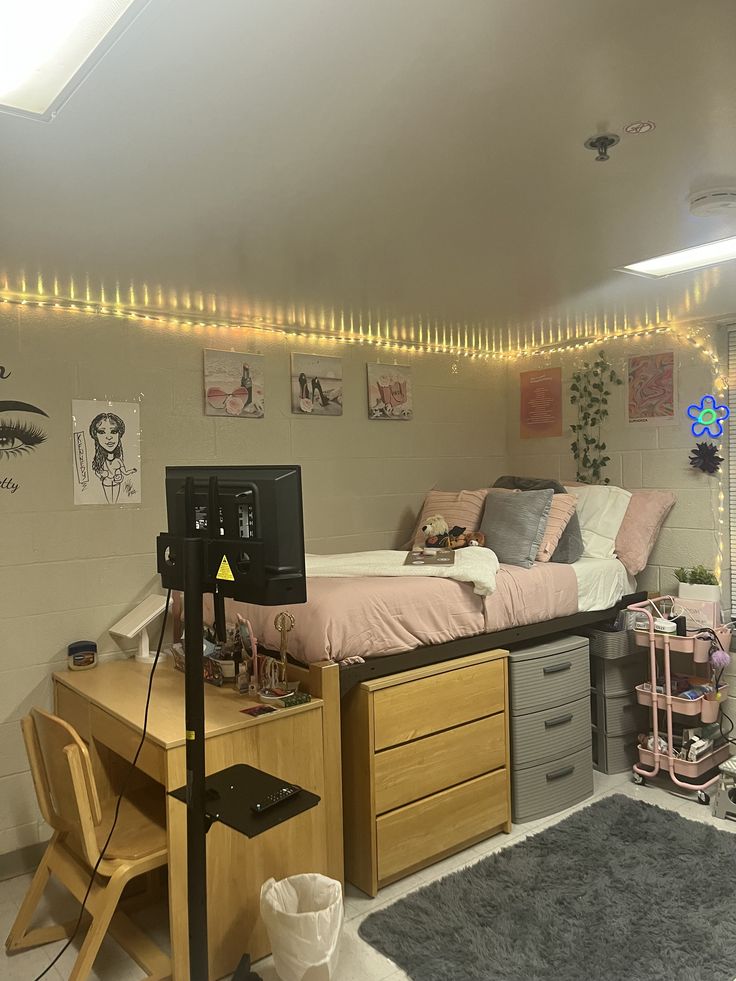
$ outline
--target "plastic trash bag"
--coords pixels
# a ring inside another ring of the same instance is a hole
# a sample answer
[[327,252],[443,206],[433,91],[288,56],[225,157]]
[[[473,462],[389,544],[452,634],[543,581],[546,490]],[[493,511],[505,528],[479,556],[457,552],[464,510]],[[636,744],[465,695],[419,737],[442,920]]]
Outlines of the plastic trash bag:
[[262,885],[260,900],[260,910],[270,939],[275,967],[281,981],[332,981],[336,976],[340,937],[343,921],[342,888],[340,882],[319,874],[300,874],[277,881],[271,878]]

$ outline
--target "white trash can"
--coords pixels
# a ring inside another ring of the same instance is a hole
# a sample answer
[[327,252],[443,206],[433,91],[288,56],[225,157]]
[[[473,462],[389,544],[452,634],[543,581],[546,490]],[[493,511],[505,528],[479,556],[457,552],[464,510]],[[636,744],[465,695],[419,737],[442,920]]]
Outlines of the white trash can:
[[260,900],[260,910],[270,940],[275,967],[281,981],[331,981],[335,980],[343,918],[342,888],[340,882],[319,874],[300,874],[277,881],[271,878],[262,885]]

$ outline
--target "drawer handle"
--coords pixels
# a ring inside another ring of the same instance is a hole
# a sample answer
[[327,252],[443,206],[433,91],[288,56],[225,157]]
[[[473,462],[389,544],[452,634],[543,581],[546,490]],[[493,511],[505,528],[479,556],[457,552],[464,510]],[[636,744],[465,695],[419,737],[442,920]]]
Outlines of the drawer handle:
[[559,770],[547,773],[546,778],[547,781],[551,781],[559,779],[568,776],[573,773],[575,768],[573,764],[570,766],[566,767]]
[[564,662],[554,665],[547,666],[543,668],[543,673],[546,675],[558,673],[563,672],[569,670],[572,666],[572,662],[568,661],[569,662]]
[[545,720],[544,724],[546,729],[552,728],[561,725],[565,724],[571,721],[573,717],[572,712],[563,716],[548,720]]

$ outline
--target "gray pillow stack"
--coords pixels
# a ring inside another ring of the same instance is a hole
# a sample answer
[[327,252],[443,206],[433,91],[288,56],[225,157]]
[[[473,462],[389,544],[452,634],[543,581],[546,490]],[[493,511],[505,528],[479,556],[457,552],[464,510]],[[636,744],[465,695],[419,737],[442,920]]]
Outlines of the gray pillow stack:
[[492,548],[501,563],[530,568],[534,562],[545,530],[553,494],[551,488],[519,494],[488,494],[480,529],[486,536],[486,546]]
[[[563,533],[550,561],[565,564],[571,564],[575,562],[582,556],[584,548],[578,515],[574,513]],[[525,491],[534,491],[546,489],[552,489],[554,493],[566,493],[566,489],[560,482],[550,479],[514,476],[507,475],[498,478],[493,486],[497,487]]]

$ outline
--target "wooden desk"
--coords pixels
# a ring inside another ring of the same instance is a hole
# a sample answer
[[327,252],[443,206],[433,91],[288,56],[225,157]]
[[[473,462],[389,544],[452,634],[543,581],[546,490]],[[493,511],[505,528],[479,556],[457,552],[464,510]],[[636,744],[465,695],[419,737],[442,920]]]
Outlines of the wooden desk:
[[[296,670],[304,689],[323,696],[307,704],[256,718],[241,713],[252,701],[227,687],[205,686],[206,772],[214,772],[243,761],[305,787],[323,798],[318,806],[252,840],[216,823],[208,833],[208,911],[210,978],[217,979],[232,972],[246,950],[257,960],[270,950],[259,912],[260,887],[265,880],[309,871],[325,873],[343,881],[339,741],[339,684],[337,664]],[[140,742],[150,668],[130,660],[110,662],[86,672],[61,672],[54,675],[55,712],[71,723],[89,745],[100,790],[113,795]],[[136,767],[168,792],[185,784],[184,676],[167,661],[156,668],[146,738]],[[174,981],[188,981],[186,807],[167,795],[167,812],[169,908]]]

